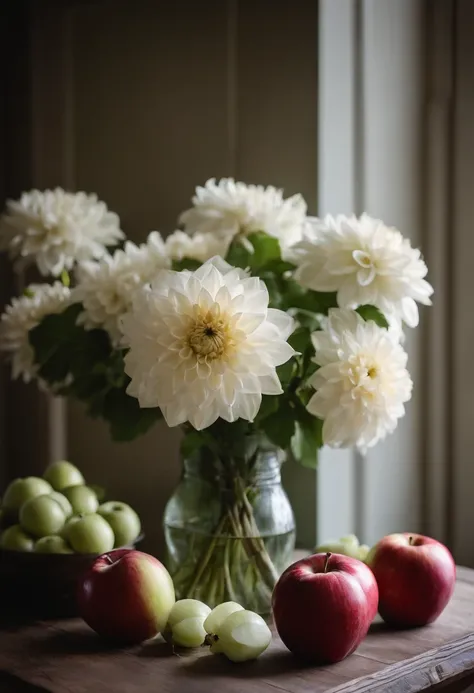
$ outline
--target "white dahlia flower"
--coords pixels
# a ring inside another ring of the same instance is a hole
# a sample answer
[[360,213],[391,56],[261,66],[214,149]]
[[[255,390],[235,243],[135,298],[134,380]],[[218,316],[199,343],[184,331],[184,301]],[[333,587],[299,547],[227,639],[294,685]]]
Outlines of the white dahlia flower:
[[424,279],[428,271],[419,250],[412,248],[409,240],[404,238],[397,229],[388,227],[381,221],[364,214],[359,218],[340,216],[312,220],[306,228],[304,240],[286,254],[298,267],[294,276],[303,287],[322,292],[337,292],[338,305],[342,308],[356,308],[364,303],[376,306],[387,316],[391,315],[413,327],[417,325],[419,320],[417,301],[426,305],[431,305],[430,297],[433,292],[431,285]]
[[119,324],[121,316],[130,309],[134,292],[152,279],[157,271],[170,265],[162,238],[158,232],[153,232],[148,236],[147,243],[138,246],[128,240],[123,249],[116,250],[113,255],[106,255],[98,261],[93,261],[80,264],[76,270],[77,285],[73,292],[73,301],[83,303],[84,310],[77,321],[88,329],[101,328],[106,330],[115,344],[120,343],[121,335]]
[[210,233],[197,233],[191,236],[182,231],[178,230],[166,237],[165,244],[167,253],[171,260],[175,260],[180,261],[187,258],[203,262],[208,260],[215,256],[225,257],[228,249],[228,241]]
[[399,343],[391,336],[389,332],[372,321],[365,322],[355,311],[343,309],[331,309],[324,330],[313,333],[312,339],[316,352],[314,360],[320,367],[310,379],[310,384],[317,390],[306,407],[310,413],[324,420],[323,429],[323,442],[332,447],[345,447],[356,446],[363,449],[373,446],[396,428],[398,420],[404,415],[404,403],[411,398],[412,382],[406,367],[407,354]]
[[120,228],[118,215],[109,211],[105,203],[98,200],[96,195],[88,195],[83,192],[69,193],[60,188],[42,192],[38,190],[23,193],[19,201],[9,200],[7,204],[7,211],[3,216],[1,222],[3,248],[9,248],[12,257],[17,258],[17,264],[35,262],[41,274],[59,276],[63,270],[70,270],[76,263],[100,258],[107,253],[106,246],[116,245],[124,236]]
[[135,294],[132,311],[122,320],[122,329],[130,349],[125,358],[125,369],[131,380],[127,393],[137,398],[141,407],[159,407],[169,427],[189,422],[198,430],[208,427],[220,417],[229,422],[242,418],[251,422],[258,412],[263,394],[275,395],[283,393],[275,368],[288,361],[295,352],[286,340],[294,328],[293,320],[285,312],[268,308],[268,291],[260,279],[247,276],[243,270],[232,268],[220,258],[213,258],[194,272],[161,271],[152,284]]
[[25,382],[29,382],[35,375],[34,352],[29,342],[29,331],[35,327],[48,315],[62,312],[71,303],[71,291],[60,282],[56,282],[52,285],[46,284],[34,284],[30,285],[24,295],[12,300],[1,317],[0,326],[0,349],[8,353],[12,361],[12,378],[22,376]]
[[223,178],[218,183],[213,179],[208,180],[204,187],[197,187],[195,196],[191,199],[194,206],[181,214],[179,221],[188,233],[214,234],[230,244],[235,236],[245,241],[245,237],[253,232],[262,231],[278,239],[284,248],[301,240],[306,217],[307,204],[299,193],[284,200],[283,191],[272,186],[266,187],[236,182],[231,178]]

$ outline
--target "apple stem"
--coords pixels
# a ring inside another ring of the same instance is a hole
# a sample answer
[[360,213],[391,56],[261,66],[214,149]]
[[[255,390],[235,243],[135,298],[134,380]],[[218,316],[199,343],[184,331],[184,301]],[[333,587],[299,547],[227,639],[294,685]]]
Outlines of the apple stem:
[[414,540],[413,536],[410,536],[409,539],[409,545],[412,546],[414,541]]
[[329,551],[326,555],[325,559],[324,568],[323,572],[325,573],[327,572],[328,564],[330,558],[332,554]]
[[112,565],[113,561],[110,555],[105,555],[105,560],[107,560],[110,565],[111,563]]
[[218,636],[213,634],[207,634],[203,643],[202,646],[210,646],[214,643],[218,641]]

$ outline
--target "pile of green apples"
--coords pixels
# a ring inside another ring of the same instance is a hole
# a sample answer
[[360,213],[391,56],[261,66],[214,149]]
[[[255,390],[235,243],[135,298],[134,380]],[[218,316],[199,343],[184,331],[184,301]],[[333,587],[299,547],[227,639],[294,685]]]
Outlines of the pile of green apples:
[[127,504],[117,501],[103,502],[104,492],[102,488],[87,485],[81,471],[69,461],[56,461],[47,468],[42,478],[33,476],[15,479],[6,489],[0,508],[0,548],[15,551],[55,554],[101,554],[118,547],[129,546],[136,540],[142,530],[138,514]]
[[365,562],[368,556],[370,549],[368,545],[359,543],[359,540],[355,534],[349,534],[337,539],[331,539],[316,547],[313,551],[314,554],[321,553],[325,553],[329,552],[344,555]]

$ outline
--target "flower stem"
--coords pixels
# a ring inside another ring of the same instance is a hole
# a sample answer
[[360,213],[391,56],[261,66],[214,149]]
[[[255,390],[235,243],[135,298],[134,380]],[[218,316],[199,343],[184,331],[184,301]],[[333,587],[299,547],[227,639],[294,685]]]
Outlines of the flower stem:
[[[227,600],[242,602],[245,607],[266,614],[270,608],[272,590],[279,575],[267,550],[264,539],[260,535],[252,505],[248,496],[250,489],[238,472],[233,478],[233,492],[225,495],[229,502],[224,502],[223,511],[209,541],[200,548],[197,563],[192,565],[192,570],[188,572],[182,564],[174,577],[179,597],[198,598],[213,606]],[[182,574],[182,582],[178,585],[176,577]]]
[[217,527],[210,543],[207,551],[197,571],[193,582],[190,588],[190,593],[193,593],[199,583],[203,573],[211,557],[218,540],[226,521],[226,516],[224,515],[221,519]]

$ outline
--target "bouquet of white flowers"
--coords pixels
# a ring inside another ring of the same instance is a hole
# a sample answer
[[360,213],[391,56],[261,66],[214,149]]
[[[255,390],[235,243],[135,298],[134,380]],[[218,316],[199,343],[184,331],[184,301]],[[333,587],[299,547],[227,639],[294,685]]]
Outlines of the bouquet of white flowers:
[[[432,288],[425,279],[427,268],[420,255],[398,231],[369,216],[308,218],[306,204],[300,194],[285,199],[281,190],[222,179],[197,188],[192,207],[179,216],[180,228],[165,239],[154,230],[141,246],[125,240],[116,215],[94,196],[60,190],[24,193],[19,201],[10,202],[2,221],[3,239],[18,267],[34,262],[42,275],[55,278],[55,282],[31,285],[7,307],[1,321],[1,348],[11,356],[14,377],[36,378],[54,393],[84,401],[90,415],[107,420],[115,440],[132,440],[163,417],[169,426],[183,426],[182,456],[202,460],[201,473],[210,479],[221,478],[231,493],[218,506],[208,538],[192,550],[187,564],[169,548],[179,595],[207,597],[210,602],[236,597],[235,577],[254,594],[257,576],[263,584],[263,603],[288,555],[272,558],[261,535],[255,507],[255,476],[265,450],[280,448],[305,465],[315,467],[320,445],[370,447],[394,430],[411,395],[412,384],[401,340],[404,326],[418,325],[418,302],[429,305]],[[224,537],[240,538],[239,557]],[[112,254],[107,246],[122,244]]]

